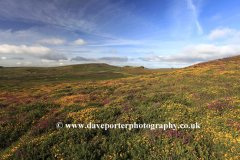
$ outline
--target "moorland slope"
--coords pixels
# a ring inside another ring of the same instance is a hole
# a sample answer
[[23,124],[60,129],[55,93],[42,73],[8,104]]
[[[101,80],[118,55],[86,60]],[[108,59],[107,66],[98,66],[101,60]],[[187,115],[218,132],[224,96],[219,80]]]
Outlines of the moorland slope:
[[[4,91],[0,92],[0,121],[1,159],[108,159],[222,159],[240,159],[240,153],[240,82],[240,56],[227,58],[201,63],[178,70],[167,72],[157,72],[150,74],[131,77],[96,81],[91,80],[82,82],[64,83],[48,86],[38,86]],[[56,128],[57,121],[66,124],[94,124],[141,124],[150,124],[151,128],[140,128],[136,129],[122,128],[113,129],[95,128],[90,129],[84,128],[72,128]],[[187,124],[192,128],[157,128],[151,124]],[[200,128],[194,128],[192,124],[199,125]]]

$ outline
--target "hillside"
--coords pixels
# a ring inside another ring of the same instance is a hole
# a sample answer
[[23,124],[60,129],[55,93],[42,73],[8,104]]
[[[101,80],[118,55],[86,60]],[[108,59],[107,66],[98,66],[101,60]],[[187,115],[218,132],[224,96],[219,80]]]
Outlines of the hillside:
[[[73,83],[63,83],[50,86],[37,86],[18,89],[6,90],[0,93],[0,122],[1,159],[108,159],[224,159],[240,159],[240,88],[239,84],[240,74],[239,70],[240,64],[239,56],[238,56],[201,63],[178,70],[167,72],[155,72],[150,74],[114,79],[94,81],[77,81]],[[86,126],[90,123],[95,124],[134,124],[150,124],[143,128],[107,128],[96,128],[89,129],[74,125],[60,129],[56,128],[57,121],[65,124],[82,124]],[[168,123],[179,125],[176,129],[172,128],[165,128]],[[188,124],[187,128],[179,128],[180,124]],[[200,128],[195,128],[198,124]],[[159,124],[163,124],[164,128]]]
[[1,68],[0,81],[1,79],[0,90],[10,90],[14,87],[20,88],[25,87],[32,87],[42,85],[54,85],[63,83],[80,82],[78,81],[84,82],[94,80],[94,81],[114,79],[123,78],[129,77],[137,75],[144,75],[161,72],[177,70],[179,68],[173,69],[155,70],[147,69],[142,67],[121,67],[113,66],[103,63],[90,63],[88,64],[80,64],[64,66],[56,67],[7,67]]

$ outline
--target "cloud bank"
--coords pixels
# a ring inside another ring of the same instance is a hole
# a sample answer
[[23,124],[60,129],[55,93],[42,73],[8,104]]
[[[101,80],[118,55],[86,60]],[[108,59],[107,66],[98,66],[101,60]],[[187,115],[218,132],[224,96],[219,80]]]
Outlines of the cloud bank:
[[154,54],[154,52],[152,51],[151,52],[147,52],[144,54]]
[[79,39],[73,42],[74,43],[69,43],[69,45],[83,45],[87,43],[82,39]]
[[221,39],[225,40],[229,43],[238,44],[240,43],[240,31],[235,30],[237,29],[221,28],[223,29],[216,29],[212,31],[211,32],[209,35],[205,36],[206,38],[207,39],[213,41],[213,40],[217,40]]
[[0,45],[0,53],[11,54],[16,54],[28,56],[41,58],[49,60],[66,60],[67,58],[62,54],[52,50],[46,47],[40,46],[29,46],[29,47],[25,45],[21,45],[19,46],[4,44],[5,45]]
[[117,50],[111,50],[108,52],[113,53],[118,53]]
[[199,62],[212,60],[221,58],[235,56],[240,54],[240,47],[239,45],[235,45],[219,46],[204,44],[200,44],[202,45],[192,46],[184,48],[181,54],[172,55],[164,56],[160,56],[154,55],[151,57],[140,57],[141,60],[149,62],[169,62],[188,63],[194,63]]

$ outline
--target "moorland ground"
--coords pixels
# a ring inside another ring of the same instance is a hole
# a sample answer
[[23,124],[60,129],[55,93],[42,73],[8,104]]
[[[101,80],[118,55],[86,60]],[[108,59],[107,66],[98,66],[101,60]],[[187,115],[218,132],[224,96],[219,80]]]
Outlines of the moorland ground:
[[[240,159],[240,82],[240,55],[227,58],[206,62],[180,69],[162,69],[154,70],[130,67],[117,67],[104,64],[89,64],[47,68],[0,68],[0,131],[0,154],[1,159],[183,159]],[[56,122],[62,122],[66,124],[88,124],[89,122],[97,124],[131,124],[135,122],[139,124],[169,124],[192,124],[198,122],[201,128],[196,129],[157,129],[153,130],[147,129],[97,129],[67,128],[57,129]]]

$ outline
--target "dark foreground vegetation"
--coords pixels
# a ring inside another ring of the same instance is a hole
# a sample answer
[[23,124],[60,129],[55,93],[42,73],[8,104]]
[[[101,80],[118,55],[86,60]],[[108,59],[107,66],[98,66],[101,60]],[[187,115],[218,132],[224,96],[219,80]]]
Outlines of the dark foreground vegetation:
[[[0,159],[125,159],[226,159],[240,159],[240,153],[240,71],[240,56],[227,58],[201,63],[181,69],[151,70],[143,68],[123,67],[116,67],[104,64],[88,64],[49,68],[11,68],[5,67],[0,69],[0,92]],[[101,128],[97,129],[68,128],[56,129],[56,122],[67,124],[109,124],[145,124],[193,124],[198,123],[201,128],[167,129],[157,128],[153,130],[148,128],[136,129],[121,128],[105,130]]]

